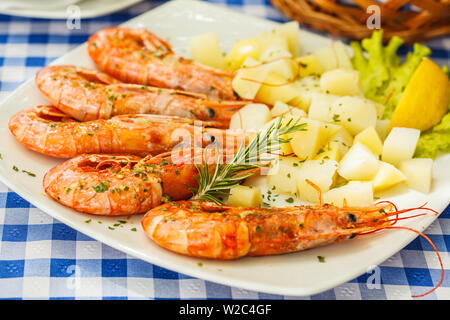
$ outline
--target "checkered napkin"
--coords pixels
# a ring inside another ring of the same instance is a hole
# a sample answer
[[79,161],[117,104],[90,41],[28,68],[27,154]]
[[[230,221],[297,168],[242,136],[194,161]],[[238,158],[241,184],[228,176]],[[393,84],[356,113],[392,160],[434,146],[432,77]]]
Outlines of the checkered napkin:
[[[63,224],[31,205],[0,182],[0,299],[192,299],[393,299],[409,299],[411,295],[425,292],[439,282],[441,273],[439,263],[433,250],[426,240],[418,238],[379,266],[380,286],[373,282],[374,273],[370,272],[328,291],[309,297],[290,297],[254,292],[217,284],[176,273],[134,258],[88,237]],[[123,11],[102,17],[83,20],[80,30],[67,30],[65,20],[31,19],[0,15],[0,100],[25,80],[33,76],[38,69],[87,40],[88,36],[98,30],[121,23],[156,6],[159,2],[145,1]],[[425,232],[436,245],[446,267],[450,268],[450,209],[445,211]],[[212,0],[217,4],[231,7],[247,13],[280,21],[284,20],[283,16],[265,0]],[[433,40],[428,45],[433,49],[433,58],[440,63],[448,63],[450,51],[450,38]],[[443,284],[437,291],[427,296],[426,299],[450,299],[450,273],[449,269]]]

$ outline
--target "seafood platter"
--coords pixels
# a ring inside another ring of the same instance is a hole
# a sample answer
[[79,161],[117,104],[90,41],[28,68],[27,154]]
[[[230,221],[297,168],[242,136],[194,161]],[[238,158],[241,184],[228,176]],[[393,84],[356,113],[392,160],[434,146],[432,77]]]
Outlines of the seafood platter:
[[241,288],[285,295],[307,295],[322,292],[361,275],[390,257],[419,235],[434,248],[436,256],[434,268],[442,270],[442,278],[418,296],[423,296],[437,289],[442,282],[444,266],[435,245],[423,232],[449,204],[450,184],[450,89],[447,66],[438,66],[430,57],[431,50],[420,43],[403,59],[396,53],[404,41],[397,36],[384,44],[382,30],[375,30],[371,37],[349,45],[302,30],[296,22],[278,24],[196,1],[172,1],[119,26],[93,32],[87,42],[44,68],[2,102],[0,118],[0,178],[12,189],[39,209],[85,234],[136,257],[181,273]]

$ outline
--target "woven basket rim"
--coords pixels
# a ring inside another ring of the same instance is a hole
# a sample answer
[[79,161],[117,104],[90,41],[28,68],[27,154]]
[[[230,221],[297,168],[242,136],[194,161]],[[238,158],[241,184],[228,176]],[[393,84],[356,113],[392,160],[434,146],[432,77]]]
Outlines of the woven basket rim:
[[368,7],[375,4],[379,6],[381,27],[384,31],[384,41],[388,40],[393,36],[401,36],[406,43],[410,43],[427,40],[440,36],[450,35],[450,0],[387,0],[381,3],[374,0],[355,0],[350,4],[346,4],[332,0],[270,0],[272,4],[288,17],[295,20],[316,30],[328,32],[334,35],[360,40],[370,35],[374,29],[368,28],[366,21],[371,15],[366,12]]

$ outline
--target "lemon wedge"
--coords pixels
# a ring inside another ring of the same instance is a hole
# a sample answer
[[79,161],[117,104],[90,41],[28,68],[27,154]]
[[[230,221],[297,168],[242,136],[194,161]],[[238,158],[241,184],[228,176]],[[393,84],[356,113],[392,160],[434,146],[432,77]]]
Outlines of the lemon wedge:
[[417,68],[406,87],[400,100],[394,112],[389,125],[389,129],[396,127],[405,127],[418,129],[424,131],[436,125],[447,111],[450,101],[450,84],[447,75],[431,60],[425,57]]

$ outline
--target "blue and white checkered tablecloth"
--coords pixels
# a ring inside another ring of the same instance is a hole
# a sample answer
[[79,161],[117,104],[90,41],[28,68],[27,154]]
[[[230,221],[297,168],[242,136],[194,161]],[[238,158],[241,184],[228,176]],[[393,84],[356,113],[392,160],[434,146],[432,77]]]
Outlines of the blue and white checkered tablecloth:
[[[176,273],[142,261],[98,242],[66,226],[30,204],[0,182],[0,299],[201,299],[409,299],[410,295],[425,292],[440,281],[440,268],[434,251],[426,241],[419,237],[398,253],[380,265],[381,287],[369,289],[366,281],[371,274],[366,274],[328,291],[309,297],[293,297],[265,294],[217,284]],[[30,78],[43,66],[87,40],[88,36],[98,30],[124,22],[156,6],[161,2],[144,1],[125,10],[102,17],[82,20],[80,30],[67,30],[65,20],[34,19],[0,15],[0,100],[26,79]],[[450,299],[450,209],[449,208],[425,231],[439,249],[446,270],[444,282],[440,288],[424,299]],[[281,21],[285,19],[267,0],[213,0],[213,2],[259,16]],[[450,52],[450,38],[446,37],[426,43],[433,49],[433,58],[441,64],[448,64]]]

